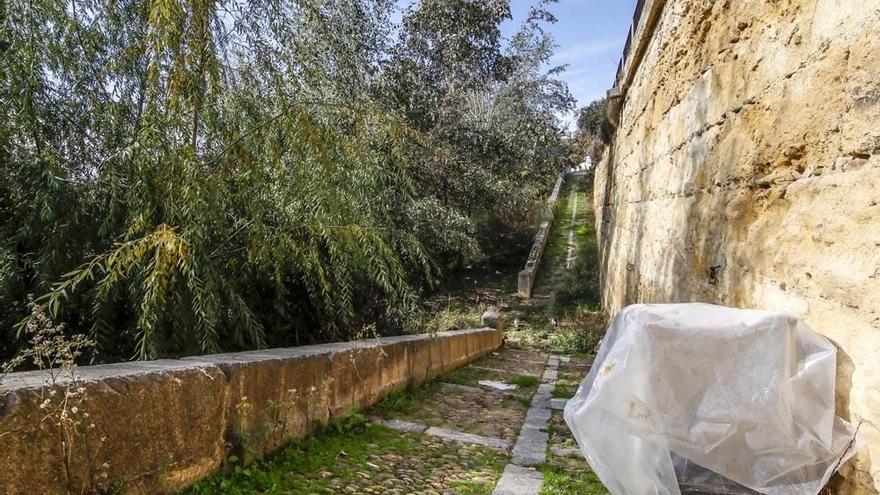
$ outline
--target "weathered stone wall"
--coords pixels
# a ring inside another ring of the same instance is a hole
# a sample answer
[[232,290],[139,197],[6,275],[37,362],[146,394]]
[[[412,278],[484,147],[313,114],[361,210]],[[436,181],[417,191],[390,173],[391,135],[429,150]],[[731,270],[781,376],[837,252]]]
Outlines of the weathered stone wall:
[[624,90],[618,128],[607,154],[597,168],[595,192],[605,307],[612,313],[633,302],[707,301],[740,307],[785,309],[801,317],[839,346],[838,414],[860,425],[867,448],[843,471],[846,479],[835,486],[838,493],[876,493],[880,487],[880,153],[880,2],[873,0],[667,0],[642,57]]
[[517,286],[518,295],[525,298],[530,298],[544,252],[549,235],[550,230],[554,221],[558,199],[563,185],[564,185],[566,174],[562,174],[558,178],[547,201],[543,218],[533,242],[533,244],[523,270],[518,273]]
[[[395,337],[366,341],[195,357],[183,359],[83,367],[76,370],[77,388],[82,387],[85,399],[66,409],[77,425],[58,429],[59,415],[53,407],[41,408],[40,404],[50,397],[56,405],[63,394],[46,386],[47,374],[38,372],[13,373],[4,380],[0,396],[0,491],[4,495],[69,493],[63,453],[70,453],[70,493],[88,493],[96,487],[110,486],[136,494],[171,493],[217,470],[234,450],[246,443],[247,451],[260,456],[357,407],[368,407],[388,392],[427,380],[471,361],[501,346],[500,332],[489,328],[427,335]],[[71,433],[68,450],[61,446],[66,433]]]

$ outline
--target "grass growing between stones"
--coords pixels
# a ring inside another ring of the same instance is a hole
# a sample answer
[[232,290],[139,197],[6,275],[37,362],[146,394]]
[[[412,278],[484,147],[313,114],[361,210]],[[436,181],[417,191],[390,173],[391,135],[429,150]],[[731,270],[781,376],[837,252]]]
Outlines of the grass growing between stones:
[[540,494],[543,495],[606,495],[608,491],[595,474],[588,468],[584,470],[573,471],[569,468],[562,466],[550,464],[543,464],[540,469],[543,474],[544,482]]
[[273,493],[320,494],[401,494],[419,492],[443,494],[490,494],[508,458],[506,454],[496,449],[462,444],[418,434],[403,433],[361,421],[347,422],[348,427],[343,429],[326,428],[307,438],[295,442],[263,461],[247,466],[234,465],[229,474],[215,476],[198,483],[184,493],[193,495]]
[[[576,449],[578,446],[567,425],[564,420],[562,411],[553,411],[551,418],[547,425],[546,430],[550,436],[548,445],[551,447],[558,447],[570,449]],[[585,463],[582,457],[577,458],[581,463]]]
[[563,418],[563,413],[554,410],[546,429],[550,436],[548,444],[547,461],[540,468],[544,476],[544,484],[540,493],[544,495],[601,495],[608,494],[607,490],[577,450],[572,455],[558,456],[553,453],[553,448],[578,449],[577,444]]
[[371,413],[383,417],[390,417],[396,414],[411,414],[419,410],[427,399],[439,388],[439,384],[435,381],[431,381],[416,387],[411,387],[403,391],[399,391],[393,392],[379,402],[370,409]]
[[[501,438],[511,441],[515,440],[529,405],[529,400],[523,397],[480,390],[463,390],[441,383],[430,390],[430,395],[418,397],[417,402],[397,401],[405,407],[386,406],[381,403],[370,412],[387,419],[392,418],[425,425],[442,427],[473,434]],[[409,405],[418,403],[416,407]]]
[[539,378],[527,375],[513,375],[478,369],[470,367],[464,367],[444,375],[439,379],[444,382],[479,387],[480,380],[487,380],[503,382],[518,385],[518,389],[510,390],[509,393],[525,397],[530,397],[537,388]]
[[532,387],[538,384],[539,378],[535,376],[527,375],[517,375],[507,382],[523,388]]
[[[578,258],[584,258],[584,247],[591,243],[595,246],[595,229],[593,225],[593,215],[591,214],[589,189],[586,178],[582,176],[570,175],[561,194],[561,202],[557,209],[534,288],[534,296],[539,298],[548,297],[559,298],[556,294],[572,282],[567,275],[574,270],[567,268],[569,245],[569,231],[573,233],[574,255]],[[582,286],[585,281],[576,281],[576,289],[573,293],[574,301],[562,301],[563,305],[575,305],[579,303],[586,303],[587,292]]]
[[445,382],[457,384],[477,386],[479,381],[486,379],[486,372],[467,367],[463,367],[443,375],[442,380]]
[[574,396],[577,390],[579,384],[576,382],[568,380],[560,379],[556,383],[552,392],[552,398],[561,398],[568,399]]

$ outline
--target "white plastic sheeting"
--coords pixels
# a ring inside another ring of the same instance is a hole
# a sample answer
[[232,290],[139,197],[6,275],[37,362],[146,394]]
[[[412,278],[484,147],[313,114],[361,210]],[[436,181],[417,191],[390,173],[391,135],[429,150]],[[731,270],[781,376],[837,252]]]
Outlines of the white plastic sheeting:
[[735,309],[705,304],[673,304],[665,305],[633,305],[622,310],[612,322],[591,369],[566,407],[564,417],[592,468],[614,495],[677,495],[681,493],[755,493],[774,495],[817,494],[844,459],[853,454],[854,427],[834,415],[836,350],[832,344],[793,316],[780,312]]

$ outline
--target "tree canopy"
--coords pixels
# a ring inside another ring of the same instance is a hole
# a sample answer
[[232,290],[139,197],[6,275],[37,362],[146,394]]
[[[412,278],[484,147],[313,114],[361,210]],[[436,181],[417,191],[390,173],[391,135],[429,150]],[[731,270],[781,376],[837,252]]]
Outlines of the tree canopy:
[[595,162],[600,159],[603,144],[603,140],[607,140],[608,128],[606,113],[606,99],[602,98],[593,101],[587,105],[578,109],[576,122],[577,126],[572,142],[570,160],[575,164],[582,163],[588,156]]
[[511,16],[507,0],[425,0],[406,11],[399,26],[390,21],[397,2],[377,0],[35,0],[0,4],[0,294],[1,356],[12,354],[22,341],[21,330],[31,313],[43,311],[72,332],[89,334],[98,344],[97,361],[170,356],[350,338],[368,324],[382,331],[400,331],[410,326],[420,292],[442,276],[451,262],[479,259],[481,231],[525,218],[564,163],[567,149],[556,115],[573,105],[566,87],[547,66],[554,45],[540,25],[552,19],[542,2],[510,41],[502,39],[499,26]]

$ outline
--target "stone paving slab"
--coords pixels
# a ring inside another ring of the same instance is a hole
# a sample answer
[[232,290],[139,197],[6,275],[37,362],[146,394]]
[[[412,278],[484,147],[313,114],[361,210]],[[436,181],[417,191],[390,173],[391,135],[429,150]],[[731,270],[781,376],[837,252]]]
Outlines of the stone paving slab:
[[499,481],[491,495],[535,495],[540,491],[543,478],[541,472],[533,468],[522,467],[512,464],[508,464],[505,468]]
[[514,447],[513,452],[512,463],[519,466],[537,466],[544,463],[546,459],[546,452],[549,435],[547,432],[532,428],[524,428],[520,434]]
[[[541,490],[544,475],[535,467],[545,465],[579,472],[588,468],[559,411],[564,408],[567,400],[552,397],[558,379],[580,372],[570,370],[573,361],[562,356],[544,356],[539,366],[531,366],[526,369],[516,359],[532,358],[536,353],[518,356],[509,350],[502,351],[453,373],[448,379],[456,382],[442,382],[426,397],[415,411],[395,414],[394,420],[382,419],[380,423],[399,430],[420,432],[428,437],[484,448],[491,448],[510,453],[510,459],[493,491],[493,495],[537,495]],[[532,375],[540,378],[541,383],[515,391],[501,391],[477,386],[478,380],[490,379],[505,381],[514,375]]]
[[549,449],[551,449],[552,454],[558,457],[578,457],[583,458],[583,452],[579,448],[561,447],[553,446]]
[[478,393],[492,393],[514,397],[522,397],[516,391],[516,389],[512,390],[501,390],[491,387],[482,385],[478,386],[465,385],[453,383],[439,382],[440,386],[451,389],[465,392]]
[[[516,466],[523,467],[537,466],[545,463],[547,448],[550,436],[545,430],[552,416],[552,412],[550,408],[552,391],[557,378],[557,371],[560,360],[556,357],[549,357],[542,379],[544,383],[540,384],[532,399],[531,406],[527,412],[522,428],[513,448],[511,463]],[[523,493],[537,494],[541,486],[538,482],[538,490]]]
[[540,385],[539,385],[538,389],[532,399],[531,405],[535,407],[549,408],[552,395],[555,384],[545,383]]
[[509,450],[511,446],[511,442],[500,438],[477,435],[447,428],[435,427],[429,427],[426,425],[393,419],[390,420],[377,417],[370,417],[372,422],[394,430],[412,433],[423,433],[428,435],[466,443],[480,445],[497,448],[505,450]]
[[542,374],[524,370],[520,370],[508,369],[485,366],[480,366],[474,365],[470,367],[471,369],[493,373],[504,374],[514,376],[518,375],[540,377]]
[[372,417],[369,419],[373,422],[394,430],[408,432],[422,433],[429,428],[427,426],[422,424],[405,421],[397,419],[385,419],[377,417]]
[[523,429],[530,429],[541,430],[545,428],[551,417],[552,413],[549,408],[537,407],[533,407],[528,410],[523,426]]
[[434,427],[429,427],[424,432],[426,435],[449,439],[460,442],[497,448],[505,450],[509,450],[511,445],[510,441],[495,437],[490,437],[466,433],[446,428]]
[[491,356],[491,357],[480,360],[478,365],[491,368],[503,369],[521,374],[540,375],[543,371],[545,367],[545,362],[541,361],[518,360],[502,356]]
[[[478,366],[468,366],[451,373],[442,379],[447,383],[456,383],[476,387],[480,387],[479,381],[498,381],[508,383],[518,374],[503,371],[482,369]],[[524,399],[530,398],[536,390],[537,385],[529,385],[531,386],[520,387],[514,390],[509,391],[511,394]]]

